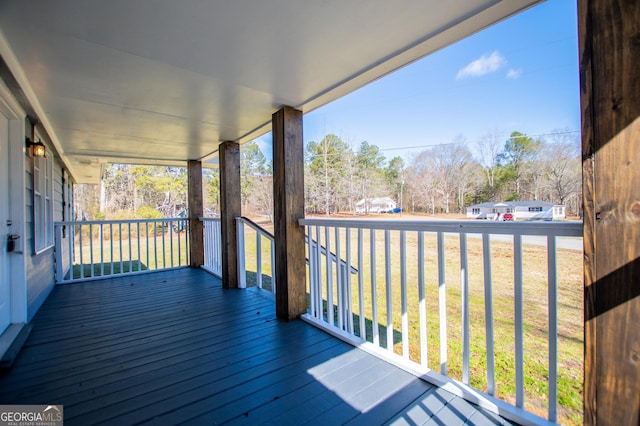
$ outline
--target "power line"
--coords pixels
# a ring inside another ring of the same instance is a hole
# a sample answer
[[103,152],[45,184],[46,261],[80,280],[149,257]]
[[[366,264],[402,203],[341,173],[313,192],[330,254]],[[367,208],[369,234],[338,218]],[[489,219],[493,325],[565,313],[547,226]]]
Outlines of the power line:
[[[448,142],[446,143],[437,143],[402,147],[384,148],[378,148],[378,152],[423,149],[436,147],[453,146],[460,144],[460,142]],[[566,131],[561,131],[530,135],[523,134],[522,136],[511,137],[511,136],[505,138],[504,140],[524,138],[539,138],[551,136],[570,134],[579,134],[580,130],[568,130]],[[344,156],[344,153],[325,154],[319,153],[318,154],[308,155],[307,158],[314,158],[323,157],[327,158],[332,157]],[[471,143],[479,143],[487,138],[479,139],[473,141],[465,141],[462,145],[467,145]],[[353,152],[354,156],[360,155],[360,151]]]
[[[532,135],[528,135],[524,134],[521,136],[514,137],[508,136],[510,137],[505,138],[505,141],[510,139],[531,138],[537,138],[549,136],[580,133],[580,131],[576,130],[572,130],[568,131],[554,132]],[[387,148],[379,149],[379,151],[386,151],[403,150],[421,148],[429,148],[439,146],[453,146],[461,143],[455,142],[450,142],[448,143],[432,144],[412,146],[413,147],[401,147]],[[468,142],[466,141],[461,144],[476,143],[486,140],[484,138]]]

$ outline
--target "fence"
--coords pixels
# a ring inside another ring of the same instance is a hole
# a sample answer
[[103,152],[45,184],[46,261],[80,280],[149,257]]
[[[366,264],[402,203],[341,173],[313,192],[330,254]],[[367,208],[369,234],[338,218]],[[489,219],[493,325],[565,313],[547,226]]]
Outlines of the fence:
[[[241,288],[246,288],[247,284],[260,288],[264,288],[275,294],[276,289],[275,270],[275,247],[274,236],[269,232],[254,222],[247,218],[243,217],[237,217],[236,221],[238,237],[238,264],[239,284]],[[254,233],[255,244],[249,242],[248,237],[249,233]],[[255,272],[251,271],[247,271],[247,267],[255,266]],[[265,240],[267,245],[263,246]]]
[[110,277],[117,275],[142,273],[184,267],[189,265],[189,250],[188,219],[180,218],[164,218],[158,219],[92,221],[72,222],[74,221],[56,222],[54,226],[56,250],[56,283],[66,283]]
[[[531,372],[534,368],[525,362],[525,323],[531,329],[530,316],[541,316],[546,309],[546,341],[547,419],[556,423],[558,416],[558,309],[557,237],[578,237],[582,235],[582,224],[539,222],[517,223],[493,223],[470,221],[378,221],[303,219],[299,223],[306,227],[308,255],[310,259],[309,274],[310,305],[307,319],[358,344],[419,372],[428,372],[436,381],[449,380],[449,365],[455,365],[460,377],[457,382],[472,395],[480,387],[493,405],[524,422],[542,420],[525,412],[525,370]],[[500,364],[498,368],[502,383],[504,369],[508,369],[515,382],[515,395],[499,395],[514,402],[513,407],[497,399],[495,323],[497,317],[500,336]],[[523,242],[539,245],[536,250],[545,252],[544,259],[537,259],[534,266],[523,268]],[[332,268],[333,260],[325,254],[332,251],[348,265],[356,264],[356,274],[348,274]],[[523,278],[525,274],[546,275],[546,282],[531,296],[532,288],[522,286],[532,280]],[[512,341],[514,356],[502,355],[502,340]],[[447,301],[447,294],[456,296],[456,306]],[[470,296],[470,270],[473,274],[473,295]],[[501,251],[500,255],[492,255],[492,245]],[[494,314],[494,303],[500,303],[498,315]],[[540,349],[538,339],[528,347]],[[525,292],[529,311],[524,310]],[[508,338],[503,334],[505,329],[510,330]],[[505,278],[505,268],[512,272]],[[433,370],[439,371],[441,375],[433,375]],[[452,289],[454,281],[460,287]]]
[[204,263],[203,268],[211,273],[212,273],[222,279],[222,266],[221,233],[221,227],[220,218],[200,218],[204,226]]

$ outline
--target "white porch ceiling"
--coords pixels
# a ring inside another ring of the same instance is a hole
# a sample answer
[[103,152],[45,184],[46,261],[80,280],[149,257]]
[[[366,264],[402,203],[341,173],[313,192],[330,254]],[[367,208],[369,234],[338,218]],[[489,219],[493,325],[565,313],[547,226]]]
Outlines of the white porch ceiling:
[[0,2],[0,52],[78,182],[97,182],[101,163],[111,161],[151,164],[182,164],[191,159],[207,159],[215,152],[220,141],[245,142],[270,130],[271,114],[285,104],[308,112],[346,94],[394,70],[446,46],[526,8],[541,0],[224,0],[29,0],[4,0]]

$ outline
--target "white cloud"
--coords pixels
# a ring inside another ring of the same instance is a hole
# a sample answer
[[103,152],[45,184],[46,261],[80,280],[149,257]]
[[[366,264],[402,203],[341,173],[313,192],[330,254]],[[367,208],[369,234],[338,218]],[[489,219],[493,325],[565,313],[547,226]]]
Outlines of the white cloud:
[[469,64],[458,72],[456,78],[459,79],[470,77],[477,77],[497,71],[507,63],[507,60],[497,51],[495,51],[489,55],[484,55]]
[[266,151],[271,149],[271,141],[263,137],[259,137],[253,141],[257,144],[261,151],[265,152]]
[[507,73],[507,77],[514,80],[519,78],[522,74],[522,69],[509,69],[509,70]]
[[271,138],[269,134],[267,134],[253,140],[252,142],[256,143],[261,151],[264,155],[267,161],[271,161],[272,157],[272,142]]

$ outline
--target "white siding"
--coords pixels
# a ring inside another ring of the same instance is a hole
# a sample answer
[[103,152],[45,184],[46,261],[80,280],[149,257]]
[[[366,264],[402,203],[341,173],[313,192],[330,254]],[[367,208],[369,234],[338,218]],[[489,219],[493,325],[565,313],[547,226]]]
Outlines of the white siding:
[[[34,221],[33,160],[27,152],[25,164],[25,196],[26,200],[25,219],[26,226],[25,249],[27,288],[28,320],[31,320],[55,285],[55,254],[53,244],[53,234],[52,229],[47,229],[46,225],[40,227],[40,231],[46,232],[45,239],[45,248],[36,252],[36,245],[34,239],[35,225]],[[43,188],[42,198],[44,203],[51,203],[50,217],[51,227],[53,226],[53,220],[62,220],[63,205],[62,192],[62,166],[50,150],[53,177],[48,189]],[[68,246],[63,243],[63,247]]]

